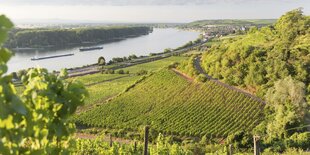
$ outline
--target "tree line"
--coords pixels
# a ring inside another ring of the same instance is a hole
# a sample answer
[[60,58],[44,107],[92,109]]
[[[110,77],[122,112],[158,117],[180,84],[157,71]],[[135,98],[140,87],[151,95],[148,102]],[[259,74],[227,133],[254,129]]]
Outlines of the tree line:
[[129,37],[131,37],[148,34],[152,29],[149,27],[138,27],[115,26],[111,27],[84,28],[60,29],[41,29],[43,28],[35,29],[15,29],[9,32],[9,38],[4,45],[9,48],[15,48],[20,47],[18,48],[29,47],[53,47],[74,46],[84,44],[89,44],[104,43],[123,39]]

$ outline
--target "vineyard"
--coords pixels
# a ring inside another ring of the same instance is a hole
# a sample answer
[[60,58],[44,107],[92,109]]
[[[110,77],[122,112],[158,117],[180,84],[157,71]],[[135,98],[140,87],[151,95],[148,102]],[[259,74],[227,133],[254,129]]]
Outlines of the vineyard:
[[174,62],[178,62],[186,59],[189,57],[170,57],[164,59],[152,62],[137,65],[125,68],[122,70],[129,71],[130,74],[95,74],[76,77],[68,79],[70,81],[77,80],[84,84],[89,92],[90,96],[85,100],[85,105],[78,109],[78,113],[82,112],[90,108],[95,105],[101,104],[105,102],[109,99],[114,97],[125,90],[125,89],[136,82],[135,81],[142,77],[131,73],[135,73],[141,70],[145,70],[149,72],[155,71]]
[[171,70],[163,69],[145,79],[125,93],[105,104],[79,115],[75,118],[76,124],[99,127],[136,130],[139,126],[150,125],[154,129],[162,133],[189,136],[200,136],[204,135],[220,137],[239,131],[251,131],[263,118],[263,110],[264,104],[236,91],[227,88],[210,81],[205,83],[188,81]]

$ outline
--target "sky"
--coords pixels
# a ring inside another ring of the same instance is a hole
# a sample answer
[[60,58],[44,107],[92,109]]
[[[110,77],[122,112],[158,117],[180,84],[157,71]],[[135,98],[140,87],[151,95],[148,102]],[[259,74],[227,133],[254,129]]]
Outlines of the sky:
[[301,7],[306,15],[310,15],[310,0],[0,0],[0,14],[4,14],[17,23],[30,22],[87,22],[94,23],[107,22],[112,23],[116,22],[120,23],[124,22],[137,23],[154,23],[158,22],[179,23],[189,22],[197,20],[208,19],[265,19],[278,18],[287,11]]

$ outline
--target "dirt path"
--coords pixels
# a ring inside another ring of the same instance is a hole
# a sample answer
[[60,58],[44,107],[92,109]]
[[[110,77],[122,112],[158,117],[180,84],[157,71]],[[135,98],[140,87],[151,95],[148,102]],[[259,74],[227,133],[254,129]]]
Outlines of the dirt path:
[[178,70],[173,68],[172,70],[177,74],[181,76],[190,82],[192,82],[194,79],[191,77],[185,74]]

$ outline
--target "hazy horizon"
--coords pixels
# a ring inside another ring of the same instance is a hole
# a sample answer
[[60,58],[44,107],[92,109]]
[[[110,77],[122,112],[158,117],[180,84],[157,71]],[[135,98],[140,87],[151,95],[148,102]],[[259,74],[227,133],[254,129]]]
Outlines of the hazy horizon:
[[183,0],[160,0],[156,1],[150,0],[95,0],[91,1],[85,0],[57,0],[51,1],[29,0],[9,0],[11,1],[1,2],[0,13],[6,15],[16,23],[54,23],[58,21],[61,23],[118,23],[185,23],[198,20],[211,19],[276,19],[286,12],[297,8],[302,7],[305,14],[310,14],[310,1],[304,0],[275,0],[273,1],[265,0],[195,0],[190,2]]

